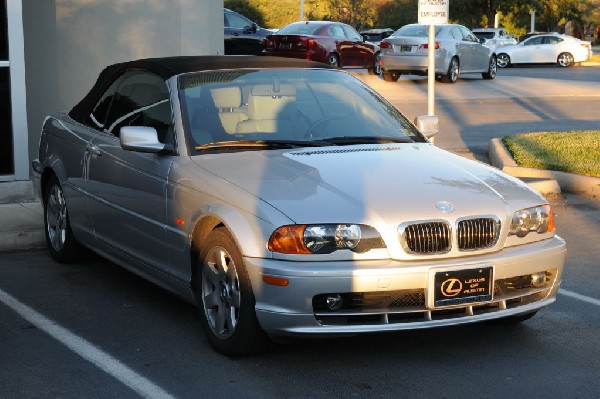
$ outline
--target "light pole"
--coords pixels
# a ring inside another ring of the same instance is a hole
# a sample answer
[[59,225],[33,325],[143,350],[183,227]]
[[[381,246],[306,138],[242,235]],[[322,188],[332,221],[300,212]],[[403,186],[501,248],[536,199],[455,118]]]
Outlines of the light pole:
[[300,21],[304,21],[304,0],[300,0]]

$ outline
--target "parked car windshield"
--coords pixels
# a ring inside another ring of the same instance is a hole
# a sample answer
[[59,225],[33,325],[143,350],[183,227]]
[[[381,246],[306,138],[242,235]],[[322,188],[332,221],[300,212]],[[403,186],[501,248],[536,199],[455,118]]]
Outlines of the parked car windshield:
[[252,146],[258,143],[312,145],[405,142],[425,142],[424,138],[412,124],[392,105],[357,79],[342,71],[322,69],[282,69],[263,70],[230,70],[206,72],[182,75],[178,81],[184,124],[192,150],[200,151],[226,143]]
[[[416,37],[428,37],[428,25],[405,25],[395,32],[392,36]],[[442,28],[436,25],[435,30],[436,37],[438,35]]]

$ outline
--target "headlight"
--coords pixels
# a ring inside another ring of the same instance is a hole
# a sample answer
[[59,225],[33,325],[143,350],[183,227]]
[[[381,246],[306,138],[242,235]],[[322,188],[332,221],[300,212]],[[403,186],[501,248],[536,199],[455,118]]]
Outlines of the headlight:
[[519,237],[525,237],[529,232],[546,233],[554,231],[555,227],[553,215],[549,205],[540,206],[529,208],[518,211],[513,215],[509,234]]
[[385,248],[385,244],[376,230],[370,226],[350,224],[327,224],[323,225],[293,225],[283,226],[275,230],[272,234],[268,243],[268,247],[270,251],[288,254],[328,254],[337,250],[348,249],[355,252],[365,252],[374,248]]

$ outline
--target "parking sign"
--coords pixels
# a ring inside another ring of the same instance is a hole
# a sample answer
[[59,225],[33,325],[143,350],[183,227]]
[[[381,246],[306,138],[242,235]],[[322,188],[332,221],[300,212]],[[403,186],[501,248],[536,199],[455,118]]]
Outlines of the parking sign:
[[449,5],[449,0],[418,0],[418,23],[427,25],[444,24],[448,23]]

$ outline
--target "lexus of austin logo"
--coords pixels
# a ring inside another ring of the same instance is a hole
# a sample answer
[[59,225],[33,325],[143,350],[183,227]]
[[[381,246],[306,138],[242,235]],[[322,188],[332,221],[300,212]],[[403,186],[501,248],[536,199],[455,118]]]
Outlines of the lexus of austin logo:
[[454,207],[453,206],[450,202],[444,201],[438,201],[440,202],[436,202],[435,206],[444,213],[450,213],[454,211]]
[[441,288],[441,293],[446,297],[454,297],[461,293],[462,288],[462,284],[460,280],[455,278],[449,278],[442,283]]

